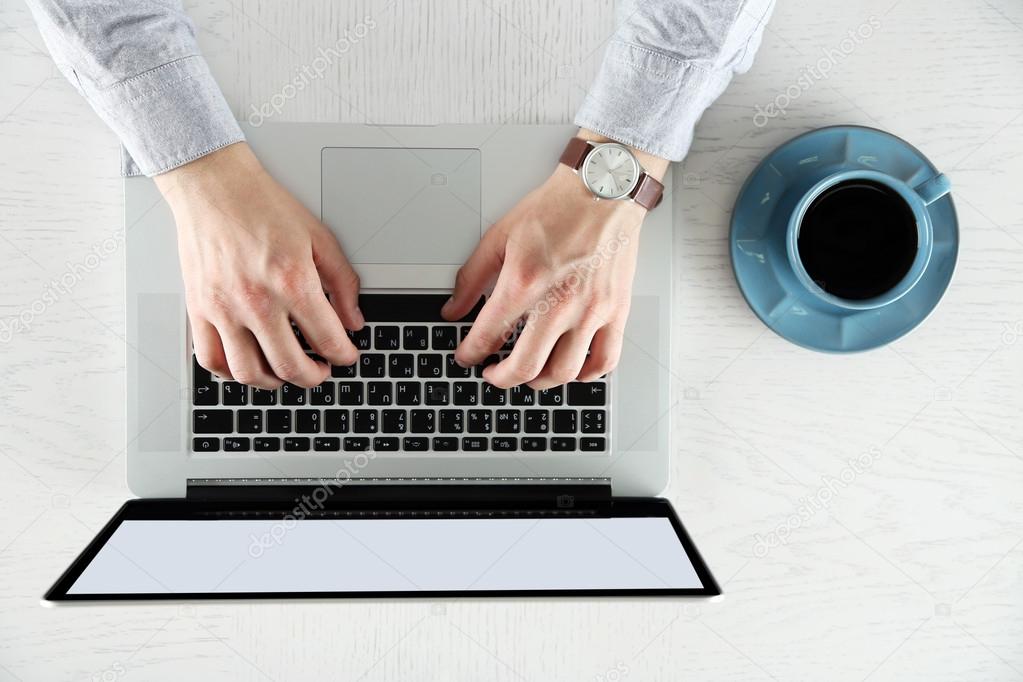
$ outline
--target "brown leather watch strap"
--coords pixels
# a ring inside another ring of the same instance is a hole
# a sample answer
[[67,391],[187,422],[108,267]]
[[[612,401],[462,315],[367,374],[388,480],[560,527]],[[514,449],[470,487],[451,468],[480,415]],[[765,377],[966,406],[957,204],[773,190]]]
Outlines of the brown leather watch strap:
[[588,153],[592,148],[588,141],[578,137],[574,137],[569,140],[560,158],[560,163],[566,165],[574,170],[579,170]]
[[630,194],[630,197],[638,204],[649,211],[658,206],[661,202],[663,198],[664,185],[656,179],[644,172],[641,175],[636,186]]

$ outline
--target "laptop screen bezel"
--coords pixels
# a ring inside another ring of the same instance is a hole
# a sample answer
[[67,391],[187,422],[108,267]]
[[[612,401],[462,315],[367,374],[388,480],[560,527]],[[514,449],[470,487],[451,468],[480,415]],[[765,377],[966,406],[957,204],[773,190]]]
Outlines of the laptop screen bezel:
[[[210,513],[242,513],[242,507],[234,503],[176,499],[135,499],[125,503],[45,594],[44,601],[53,603],[127,601],[255,600],[425,598],[441,599],[448,598],[599,597],[713,597],[721,594],[721,590],[678,516],[668,501],[658,498],[615,498],[608,513],[597,513],[598,517],[626,518],[631,517],[667,518],[703,587],[696,588],[589,589],[567,590],[468,590],[285,592],[75,594],[68,593],[77,580],[125,520],[210,520]],[[283,519],[290,510],[278,504],[267,504],[258,511],[266,518]],[[519,516],[527,518],[549,516],[550,512],[526,511]],[[252,504],[246,504],[243,508],[252,511]]]

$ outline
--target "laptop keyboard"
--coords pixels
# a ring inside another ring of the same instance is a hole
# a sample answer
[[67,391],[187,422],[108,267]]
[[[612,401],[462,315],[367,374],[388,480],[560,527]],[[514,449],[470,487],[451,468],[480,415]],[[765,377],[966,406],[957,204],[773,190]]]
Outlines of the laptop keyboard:
[[[216,377],[193,360],[192,450],[196,453],[295,452],[352,452],[367,451],[420,454],[429,453],[607,453],[610,397],[607,377],[588,383],[575,382],[539,392],[524,385],[505,390],[491,385],[481,379],[483,367],[507,357],[513,346],[514,338],[477,368],[463,368],[454,363],[454,350],[469,330],[479,306],[464,320],[454,323],[443,321],[438,313],[447,296],[428,294],[363,294],[359,302],[368,324],[350,335],[361,354],[356,366],[332,366],[330,378],[310,390],[289,383],[276,390],[261,390]],[[296,328],[296,335],[309,354],[315,357]]]

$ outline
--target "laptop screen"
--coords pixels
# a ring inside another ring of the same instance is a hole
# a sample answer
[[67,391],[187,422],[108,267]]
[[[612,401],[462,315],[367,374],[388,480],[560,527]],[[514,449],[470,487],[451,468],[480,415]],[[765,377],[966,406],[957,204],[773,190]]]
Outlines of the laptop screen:
[[718,590],[667,504],[651,506],[656,513],[584,517],[525,515],[520,517],[312,518],[196,518],[194,514],[168,514],[163,518],[116,518],[49,594],[48,599],[188,598],[337,596],[528,595],[576,593],[712,595]]

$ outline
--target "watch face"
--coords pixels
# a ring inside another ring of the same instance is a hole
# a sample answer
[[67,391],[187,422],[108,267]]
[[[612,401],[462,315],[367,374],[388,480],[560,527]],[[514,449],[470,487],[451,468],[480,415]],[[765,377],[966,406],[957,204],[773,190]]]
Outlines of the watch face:
[[640,169],[638,162],[626,147],[617,143],[606,143],[595,146],[587,156],[580,170],[584,183],[596,196],[607,199],[617,199],[628,195],[635,187],[639,179]]

